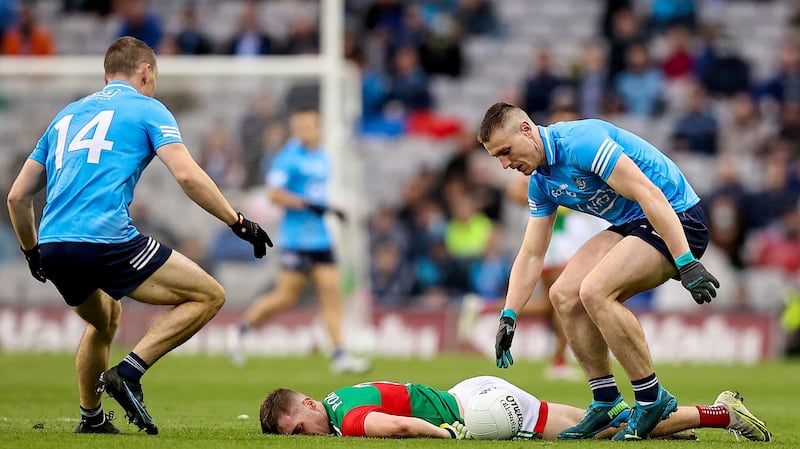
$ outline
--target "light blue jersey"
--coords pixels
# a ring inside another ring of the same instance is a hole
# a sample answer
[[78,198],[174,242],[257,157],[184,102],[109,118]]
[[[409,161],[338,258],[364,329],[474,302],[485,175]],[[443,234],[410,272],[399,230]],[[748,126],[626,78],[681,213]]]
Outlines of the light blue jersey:
[[138,93],[130,84],[120,81],[112,81],[101,90],[67,106],[57,115],[31,153],[30,158],[46,166],[47,178],[46,204],[44,208],[39,233],[39,243],[67,242],[124,243],[139,235],[129,215],[129,206],[133,198],[134,188],[142,172],[152,159],[157,149],[165,144],[182,141],[174,116],[157,100]]
[[[329,189],[329,176],[331,169],[331,163],[329,155],[321,149],[308,150],[296,139],[290,139],[276,156],[267,175],[267,185],[271,188],[284,189],[303,198],[310,204],[328,205]],[[332,248],[332,240],[322,217],[308,209],[287,209],[280,230],[280,245],[282,249],[308,251],[328,250]]]
[[627,155],[639,168],[664,194],[676,213],[683,212],[699,202],[699,198],[674,162],[642,138],[602,120],[588,119],[553,124],[547,127],[538,127],[544,146],[547,164],[538,167],[530,177],[528,192],[530,213],[533,217],[550,215],[560,205],[605,219],[614,225],[618,225],[646,217],[639,204],[624,197],[612,189],[606,182],[613,170],[621,154]]

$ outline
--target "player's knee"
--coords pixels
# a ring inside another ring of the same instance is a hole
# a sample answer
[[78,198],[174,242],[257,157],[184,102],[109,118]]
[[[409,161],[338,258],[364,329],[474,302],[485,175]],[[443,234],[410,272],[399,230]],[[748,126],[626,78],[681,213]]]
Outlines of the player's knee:
[[226,293],[224,289],[218,282],[214,282],[214,287],[209,290],[208,294],[208,298],[205,302],[209,307],[215,313],[221,309],[225,302],[226,298]]
[[561,313],[568,312],[580,304],[580,301],[576,290],[562,282],[555,282],[548,291],[550,301],[555,309]]
[[579,297],[581,302],[586,310],[595,309],[603,306],[609,298],[607,294],[599,286],[594,283],[583,282],[579,290]]

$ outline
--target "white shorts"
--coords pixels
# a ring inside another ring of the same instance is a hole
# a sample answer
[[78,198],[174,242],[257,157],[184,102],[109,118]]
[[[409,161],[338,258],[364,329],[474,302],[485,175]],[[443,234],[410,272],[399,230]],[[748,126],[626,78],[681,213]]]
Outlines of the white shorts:
[[562,268],[584,243],[601,231],[609,227],[611,225],[604,220],[584,213],[571,211],[564,216],[564,225],[562,229],[553,232],[550,243],[545,256],[543,267],[544,270]]
[[502,388],[512,393],[519,401],[523,414],[523,424],[515,438],[526,439],[540,438],[547,421],[548,407],[546,402],[542,402],[534,396],[505,380],[494,376],[476,376],[460,382],[447,391],[456,396],[465,410],[469,405],[471,399],[483,390],[494,388]]

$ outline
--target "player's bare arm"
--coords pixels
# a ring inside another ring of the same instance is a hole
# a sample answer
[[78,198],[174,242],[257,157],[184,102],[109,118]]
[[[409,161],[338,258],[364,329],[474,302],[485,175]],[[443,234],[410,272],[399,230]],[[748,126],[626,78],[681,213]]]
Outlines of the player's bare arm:
[[33,201],[33,196],[44,187],[46,182],[45,173],[45,168],[42,164],[31,159],[27,159],[11,188],[7,198],[7,204],[11,220],[23,250],[27,250],[36,246],[38,240],[36,228]]
[[282,188],[268,188],[268,195],[271,201],[277,205],[287,208],[294,209],[304,209],[308,207],[308,201],[301,196]]
[[545,254],[551,237],[556,216],[555,212],[545,217],[530,217],[526,229],[521,246],[513,264],[509,280],[509,285],[504,308],[513,309],[515,313],[519,313],[528,301],[540,277]]
[[218,187],[202,168],[195,161],[183,143],[176,142],[164,145],[157,150],[157,154],[170,171],[188,197],[205,210],[228,225],[236,223],[239,218],[238,214],[223,196]]
[[366,416],[364,424],[365,428],[365,432],[368,437],[399,438],[412,438],[419,437],[442,438],[451,438],[451,434],[446,430],[419,418],[392,415],[379,412],[371,412]]
[[638,203],[641,207],[647,218],[667,245],[674,258],[689,252],[690,248],[679,219],[677,215],[661,190],[652,183],[627,155],[622,154],[607,181],[612,188],[625,197]]

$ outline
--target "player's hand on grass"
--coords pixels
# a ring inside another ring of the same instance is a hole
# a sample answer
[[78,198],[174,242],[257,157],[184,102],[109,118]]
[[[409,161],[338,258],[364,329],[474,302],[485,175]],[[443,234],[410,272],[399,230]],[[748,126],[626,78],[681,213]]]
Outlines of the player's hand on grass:
[[248,220],[238,211],[238,220],[230,226],[232,230],[237,236],[253,245],[254,255],[257,258],[262,258],[266,253],[266,246],[272,247],[273,243],[267,233],[262,229],[258,223]]
[[32,248],[28,250],[21,249],[25,257],[29,267],[31,273],[34,278],[43,283],[45,283],[47,278],[45,273],[41,265],[40,250],[40,246],[37,244]]
[[439,426],[449,432],[451,439],[456,439],[460,440],[465,439],[472,439],[471,435],[464,424],[456,420],[453,424],[444,423]]
[[516,313],[510,309],[504,309],[501,313],[499,327],[497,332],[495,348],[496,352],[496,363],[498,368],[507,368],[514,363],[510,350],[515,330],[516,322]]
[[697,304],[710,303],[712,299],[716,297],[716,288],[720,288],[720,283],[713,275],[709,273],[699,261],[695,260],[680,267],[679,272],[682,285],[691,292],[690,293]]

